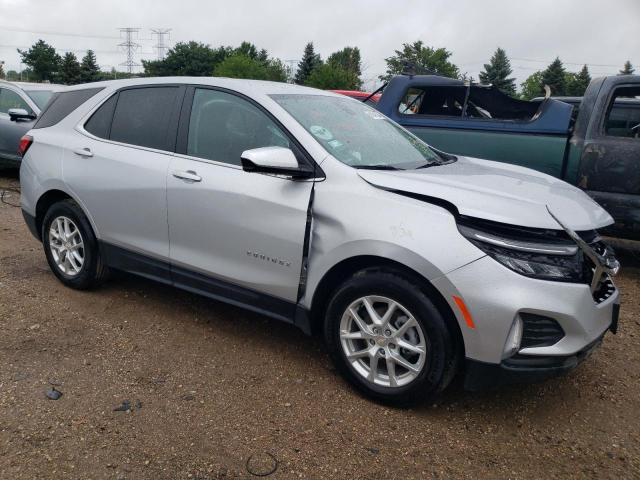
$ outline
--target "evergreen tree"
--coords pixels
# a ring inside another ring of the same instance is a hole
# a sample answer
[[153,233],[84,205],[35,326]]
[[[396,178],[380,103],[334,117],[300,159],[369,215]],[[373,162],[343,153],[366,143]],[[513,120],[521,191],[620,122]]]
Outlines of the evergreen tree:
[[558,56],[542,73],[542,86],[547,85],[550,87],[552,96],[561,96],[566,95],[566,72],[562,63]]
[[505,51],[501,48],[497,48],[490,60],[489,64],[484,64],[484,69],[479,75],[480,82],[486,84],[491,84],[495,86],[504,93],[511,96],[515,96],[516,92],[515,78],[509,77],[513,72],[508,58]]
[[443,48],[435,49],[424,45],[422,41],[418,40],[410,44],[402,44],[402,50],[395,50],[395,55],[385,59],[387,66],[386,74],[378,77],[383,81],[388,81],[392,76],[400,74],[409,69],[417,74],[431,74],[444,76],[454,78],[460,78],[459,68],[448,60],[452,53]]
[[360,89],[362,84],[360,77],[362,73],[361,70],[361,55],[358,47],[346,47],[341,50],[333,53],[327,58],[327,63],[335,67],[339,67],[345,71],[350,73],[352,78],[351,80],[349,89]]
[[86,55],[82,59],[80,67],[80,78],[81,82],[86,83],[98,81],[100,78],[101,74],[99,66],[98,66],[95,54],[92,50],[87,50]]
[[71,52],[67,52],[64,56],[62,60],[60,69],[60,73],[59,77],[61,82],[68,85],[72,85],[76,84],[81,83],[81,68],[79,63],[75,54]]
[[4,62],[0,62],[0,79],[4,79],[5,77],[5,73],[3,67],[4,66]]
[[32,79],[39,81],[54,81],[57,77],[61,59],[56,52],[55,48],[48,44],[42,40],[38,40],[28,51],[17,50],[20,55],[23,63],[31,67]]
[[304,85],[314,69],[319,66],[322,62],[320,55],[315,53],[313,43],[309,42],[305,47],[302,60],[299,62],[297,71],[294,80],[298,84]]
[[566,95],[571,96],[583,96],[587,88],[591,81],[591,77],[588,70],[588,68],[585,64],[579,73],[571,73],[567,74],[566,79]]
[[619,74],[625,75],[626,74],[633,74],[635,70],[629,60],[627,60],[624,65],[623,70],[621,70],[620,69]]

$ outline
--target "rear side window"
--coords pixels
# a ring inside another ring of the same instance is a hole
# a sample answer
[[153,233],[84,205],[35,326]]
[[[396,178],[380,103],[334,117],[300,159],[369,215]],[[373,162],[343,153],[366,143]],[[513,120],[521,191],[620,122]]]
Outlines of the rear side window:
[[40,116],[33,129],[50,127],[58,123],[73,111],[104,88],[92,88],[87,89],[56,93]]
[[178,87],[147,87],[125,90],[121,91],[118,97],[111,126],[110,139],[115,141],[157,149],[167,149],[167,135],[173,109],[178,91]]

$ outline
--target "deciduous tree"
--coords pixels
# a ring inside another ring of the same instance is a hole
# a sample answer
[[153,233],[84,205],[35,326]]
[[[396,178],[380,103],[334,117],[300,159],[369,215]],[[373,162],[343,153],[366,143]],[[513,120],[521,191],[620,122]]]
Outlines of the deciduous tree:
[[362,74],[361,67],[361,55],[358,47],[345,47],[343,49],[333,53],[327,58],[327,63],[333,66],[338,66],[347,72],[351,73],[355,80],[350,85],[348,89],[361,89],[362,82],[360,78]]
[[359,83],[359,79],[354,72],[346,70],[337,64],[325,63],[318,66],[314,69],[306,80],[305,85],[321,89],[336,89],[351,90],[356,89]]
[[61,61],[61,57],[56,52],[55,48],[40,39],[27,51],[18,50],[23,63],[31,67],[33,79],[39,81],[54,81],[58,73]]

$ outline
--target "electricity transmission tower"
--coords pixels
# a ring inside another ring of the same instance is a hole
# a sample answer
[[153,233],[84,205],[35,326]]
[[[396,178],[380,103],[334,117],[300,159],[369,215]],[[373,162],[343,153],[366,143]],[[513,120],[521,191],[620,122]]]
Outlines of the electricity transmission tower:
[[159,29],[151,29],[152,36],[157,36],[157,42],[154,47],[156,50],[157,56],[157,60],[164,60],[166,53],[169,48],[168,43],[171,29],[161,28],[163,29],[157,28]]
[[138,37],[139,28],[120,28],[121,36],[124,36],[124,41],[117,45],[122,48],[126,55],[127,60],[119,65],[127,67],[127,71],[129,74],[133,73],[133,68],[140,65],[134,61],[134,53],[140,48],[140,44],[134,41]]

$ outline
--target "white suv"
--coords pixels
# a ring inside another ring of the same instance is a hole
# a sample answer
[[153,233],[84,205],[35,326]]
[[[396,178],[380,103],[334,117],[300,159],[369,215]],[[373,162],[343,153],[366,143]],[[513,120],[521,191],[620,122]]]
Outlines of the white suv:
[[227,79],[183,77],[116,81],[75,87],[57,96],[22,143],[22,206],[25,219],[34,235],[41,240],[52,271],[67,286],[86,289],[101,282],[110,268],[125,270],[256,311],[293,324],[309,333],[321,331],[337,368],[358,388],[378,400],[400,403],[428,397],[442,391],[458,371],[464,370],[467,388],[542,378],[570,370],[599,343],[608,329],[617,327],[618,293],[610,278],[619,265],[595,231],[613,222],[609,215],[580,190],[552,177],[520,167],[446,154],[435,150],[366,104],[332,93],[286,84]]

